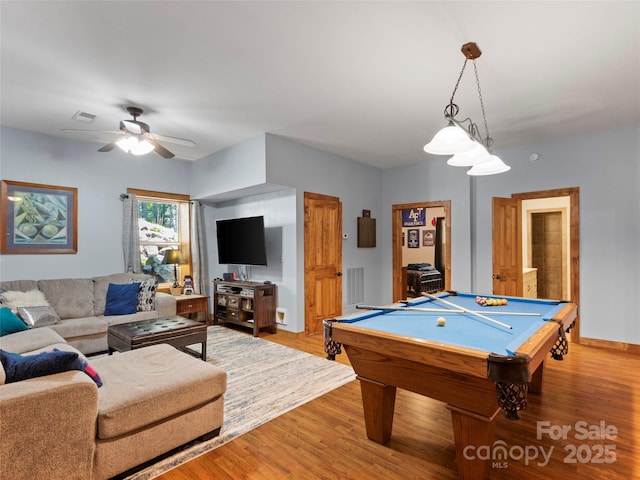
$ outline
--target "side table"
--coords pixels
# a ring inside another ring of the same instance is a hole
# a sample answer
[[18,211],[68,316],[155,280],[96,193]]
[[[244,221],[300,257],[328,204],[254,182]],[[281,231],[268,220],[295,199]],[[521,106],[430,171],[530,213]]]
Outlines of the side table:
[[209,296],[203,295],[192,294],[188,295],[184,295],[176,296],[176,314],[187,318],[194,319],[207,323],[209,322]]

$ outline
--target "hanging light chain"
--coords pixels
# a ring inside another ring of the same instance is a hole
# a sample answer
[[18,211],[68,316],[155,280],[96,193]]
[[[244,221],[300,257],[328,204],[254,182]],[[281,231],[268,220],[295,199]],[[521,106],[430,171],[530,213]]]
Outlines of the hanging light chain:
[[454,102],[454,98],[458,88],[464,72],[467,62],[466,58],[463,65],[456,83],[450,98],[450,102],[445,108],[444,112],[445,116],[454,117],[458,114],[459,108]]
[[473,64],[476,80],[477,87],[481,108],[484,124],[486,136],[485,141],[485,145],[489,150],[493,144],[493,140],[489,134],[488,123],[486,117],[483,100],[479,79],[476,62],[474,58]]

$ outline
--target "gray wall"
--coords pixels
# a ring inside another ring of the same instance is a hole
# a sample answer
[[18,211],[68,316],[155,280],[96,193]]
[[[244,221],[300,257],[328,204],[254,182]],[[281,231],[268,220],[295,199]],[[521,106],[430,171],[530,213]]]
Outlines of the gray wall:
[[88,142],[75,142],[9,128],[0,127],[0,175],[3,180],[8,180],[78,188],[78,254],[42,255],[0,255],[0,276],[1,280],[77,277],[87,277],[124,271],[121,240],[122,230],[122,203],[118,196],[126,191],[127,187],[185,194],[189,194],[190,163],[166,159],[156,154],[139,157],[133,157],[117,149],[107,153],[96,152],[100,145]]
[[[511,172],[491,177],[469,178],[462,168],[447,167],[443,159],[427,158],[422,164],[383,171],[279,137],[266,134],[194,163],[163,159],[159,156],[132,157],[119,152],[97,153],[97,144],[64,140],[3,127],[0,131],[0,175],[4,179],[79,188],[78,255],[0,255],[0,276],[1,280],[94,276],[122,270],[120,194],[128,187],[187,194],[204,200],[208,225],[218,218],[263,212],[274,235],[269,249],[275,261],[264,271],[252,270],[257,279],[273,279],[278,283],[282,304],[288,309],[288,330],[304,331],[303,272],[303,195],[305,191],[337,196],[343,202],[343,229],[351,238],[343,242],[343,269],[359,266],[365,267],[365,303],[388,303],[391,299],[391,208],[393,204],[425,201],[452,200],[452,289],[487,292],[491,291],[491,197],[524,192],[576,186],[580,188],[581,239],[581,332],[584,337],[640,344],[640,322],[635,301],[640,295],[640,192],[640,125],[628,128],[496,151],[512,168]],[[356,248],[356,219],[367,208],[377,221],[377,248],[361,249]],[[227,268],[216,264],[215,234],[208,235],[212,279]],[[540,163],[528,162],[530,153],[540,153]],[[282,252],[282,262],[278,262],[279,248]]]
[[[491,291],[491,224],[486,220],[491,218],[491,198],[495,196],[509,196],[516,193],[577,186],[580,190],[580,241],[581,337],[640,344],[640,322],[636,302],[640,295],[640,126],[568,138],[500,151],[499,155],[513,167],[510,171],[501,175],[476,179],[476,213],[474,223],[477,234],[474,251],[475,262],[477,266],[475,282],[479,291]],[[531,153],[540,153],[540,161],[534,164],[528,160]]]

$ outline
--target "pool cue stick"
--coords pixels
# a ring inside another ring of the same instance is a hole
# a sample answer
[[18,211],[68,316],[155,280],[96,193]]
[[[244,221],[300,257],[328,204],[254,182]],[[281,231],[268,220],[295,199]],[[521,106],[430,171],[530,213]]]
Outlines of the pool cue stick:
[[[400,311],[412,311],[430,313],[464,313],[464,310],[458,308],[454,310],[454,309],[423,308],[410,306],[386,306],[364,305],[355,305],[357,309],[379,310]],[[496,311],[489,311],[483,312],[470,310],[470,312],[478,314],[484,313],[488,314],[497,315],[529,316],[540,316],[540,313]]]
[[470,310],[471,312],[476,313],[480,313],[496,315],[502,315],[523,316],[538,316],[542,315],[540,313],[528,312],[520,312],[498,311],[474,311]]
[[483,319],[499,325],[512,330],[512,326],[509,325],[490,318],[483,315],[455,304],[447,301],[441,298],[431,294],[423,292],[423,294],[434,300],[436,300],[453,307],[464,311],[465,312],[475,315]]
[[429,313],[461,313],[464,311],[460,309],[455,310],[451,309],[438,308],[432,309],[423,308],[407,306],[385,306],[363,305],[356,305],[356,309],[378,310],[401,311],[413,311]]

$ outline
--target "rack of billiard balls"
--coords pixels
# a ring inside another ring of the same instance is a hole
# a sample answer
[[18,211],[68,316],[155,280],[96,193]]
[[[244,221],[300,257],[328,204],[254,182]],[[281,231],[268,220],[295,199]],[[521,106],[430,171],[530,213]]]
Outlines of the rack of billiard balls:
[[476,296],[475,301],[480,305],[484,307],[493,306],[503,306],[508,304],[507,298],[494,298],[488,297]]

